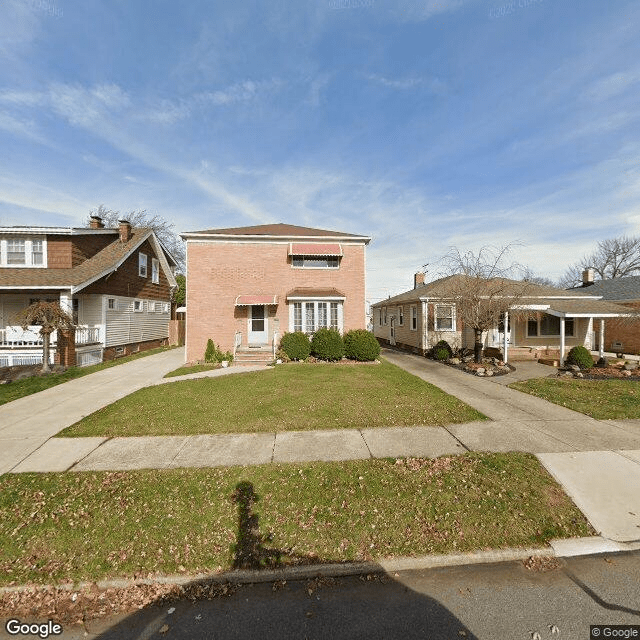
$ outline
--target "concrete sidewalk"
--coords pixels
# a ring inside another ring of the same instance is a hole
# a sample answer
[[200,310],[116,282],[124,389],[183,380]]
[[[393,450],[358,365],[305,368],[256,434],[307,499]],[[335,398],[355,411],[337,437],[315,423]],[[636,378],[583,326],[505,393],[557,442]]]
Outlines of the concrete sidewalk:
[[[61,445],[51,444],[42,453],[36,453],[55,434],[93,412],[135,391],[148,386],[178,380],[183,378],[162,379],[165,374],[181,366],[184,362],[184,348],[178,348],[117,365],[45,390],[0,406],[0,474],[8,472],[33,453],[41,459],[48,459],[50,464],[59,467],[64,463],[56,457]],[[105,440],[99,439],[78,440],[75,456],[89,453],[98,441]],[[213,376],[250,370],[238,367],[211,371],[201,375]]]

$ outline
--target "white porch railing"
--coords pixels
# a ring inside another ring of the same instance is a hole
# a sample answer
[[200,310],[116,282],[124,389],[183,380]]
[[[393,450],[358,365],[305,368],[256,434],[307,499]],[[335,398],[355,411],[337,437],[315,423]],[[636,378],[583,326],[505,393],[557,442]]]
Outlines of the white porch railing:
[[242,344],[242,332],[236,332],[234,338],[234,347],[233,352],[234,362],[235,360],[237,350]]
[[276,356],[278,340],[278,336],[279,336],[278,332],[274,332],[273,337],[273,341],[272,345],[273,351],[273,357],[275,361]]
[[[0,330],[0,347],[16,348],[17,347],[41,347],[43,342],[39,326],[31,326],[24,330],[18,326],[8,326]],[[76,327],[75,334],[75,341],[76,345],[97,344],[101,342],[101,327]],[[57,333],[54,331],[51,335],[50,345],[55,346],[57,342]]]

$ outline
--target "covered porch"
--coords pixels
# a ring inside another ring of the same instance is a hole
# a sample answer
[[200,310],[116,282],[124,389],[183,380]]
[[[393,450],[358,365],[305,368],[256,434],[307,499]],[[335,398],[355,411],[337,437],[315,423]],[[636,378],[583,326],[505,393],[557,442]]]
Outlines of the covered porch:
[[[564,300],[560,299],[554,301],[517,305],[505,314],[500,326],[487,334],[486,347],[498,349],[505,362],[521,359],[538,359],[543,358],[556,359],[563,366],[568,351],[575,346],[580,345],[593,352],[597,350],[599,358],[604,356],[604,332],[607,319],[631,317],[635,315],[626,308],[602,301]],[[598,320],[596,332],[593,328],[597,325],[594,320]]]

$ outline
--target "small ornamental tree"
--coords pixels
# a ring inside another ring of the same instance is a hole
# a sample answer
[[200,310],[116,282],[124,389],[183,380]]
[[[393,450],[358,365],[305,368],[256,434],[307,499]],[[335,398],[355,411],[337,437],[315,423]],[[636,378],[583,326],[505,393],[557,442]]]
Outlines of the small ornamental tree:
[[344,355],[344,345],[342,337],[337,329],[323,328],[318,329],[314,334],[311,343],[311,354],[322,360],[333,361],[341,360]]
[[50,343],[51,334],[57,330],[73,329],[74,325],[72,316],[62,309],[58,302],[52,302],[36,301],[17,314],[14,319],[25,331],[31,326],[40,326],[39,332],[43,339],[43,361],[42,372],[47,374],[51,370],[49,365]]

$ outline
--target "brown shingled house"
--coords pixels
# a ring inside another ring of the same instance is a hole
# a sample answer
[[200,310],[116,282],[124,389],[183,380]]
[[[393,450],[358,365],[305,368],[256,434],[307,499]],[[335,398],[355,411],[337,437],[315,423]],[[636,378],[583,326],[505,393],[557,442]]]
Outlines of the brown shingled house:
[[302,331],[310,335],[320,327],[333,327],[341,332],[366,327],[365,304],[365,249],[370,237],[285,224],[269,224],[190,232],[181,235],[187,242],[187,291],[188,309],[186,325],[187,362],[202,359],[208,338],[213,339],[223,351],[232,351],[238,361],[272,359],[284,332]]
[[75,325],[75,348],[66,354],[64,364],[88,365],[165,343],[168,337],[171,294],[176,284],[174,273],[176,261],[158,240],[151,229],[135,228],[123,220],[117,228],[105,228],[100,218],[93,216],[90,228],[26,227],[0,227],[0,367],[42,362],[41,336],[37,327],[24,330],[14,322],[16,314],[36,300],[56,301],[73,316]]

